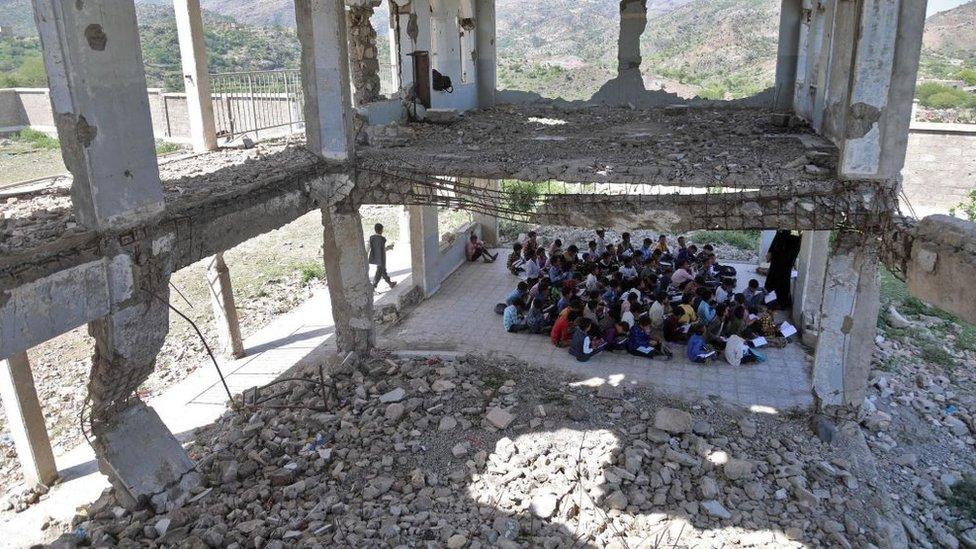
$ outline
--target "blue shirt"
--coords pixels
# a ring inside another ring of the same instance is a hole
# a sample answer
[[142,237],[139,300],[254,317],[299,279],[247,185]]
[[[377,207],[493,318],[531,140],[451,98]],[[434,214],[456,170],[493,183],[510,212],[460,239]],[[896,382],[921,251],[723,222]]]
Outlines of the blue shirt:
[[650,337],[643,329],[636,325],[631,328],[628,335],[627,348],[632,351],[651,346]]
[[698,355],[704,354],[705,348],[705,340],[700,334],[694,334],[689,339],[687,347],[687,355],[689,359],[694,362],[700,360]]
[[521,292],[517,289],[515,289],[507,296],[506,301],[506,305],[512,305],[516,300],[524,297]]
[[505,308],[503,315],[503,324],[506,331],[510,331],[512,327],[518,323],[518,310],[514,305],[510,305]]
[[702,300],[698,307],[697,312],[699,320],[707,324],[714,319],[716,314],[714,309],[710,306],[708,302],[704,300]]

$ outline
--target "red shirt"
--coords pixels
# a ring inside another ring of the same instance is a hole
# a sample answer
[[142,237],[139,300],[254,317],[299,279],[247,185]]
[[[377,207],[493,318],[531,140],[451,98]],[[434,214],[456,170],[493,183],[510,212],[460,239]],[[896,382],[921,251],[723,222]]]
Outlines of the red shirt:
[[560,315],[560,316],[555,323],[551,331],[551,340],[554,345],[558,346],[562,344],[567,344],[571,341],[570,328],[570,323],[568,319],[568,315]]

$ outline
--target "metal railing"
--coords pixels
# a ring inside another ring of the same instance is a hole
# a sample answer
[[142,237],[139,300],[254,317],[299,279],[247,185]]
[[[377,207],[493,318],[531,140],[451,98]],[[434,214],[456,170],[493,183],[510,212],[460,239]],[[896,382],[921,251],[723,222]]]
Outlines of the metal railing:
[[295,69],[219,73],[210,75],[216,128],[218,137],[230,141],[251,133],[256,140],[263,131],[264,138],[304,131],[303,107],[304,99],[300,70]]

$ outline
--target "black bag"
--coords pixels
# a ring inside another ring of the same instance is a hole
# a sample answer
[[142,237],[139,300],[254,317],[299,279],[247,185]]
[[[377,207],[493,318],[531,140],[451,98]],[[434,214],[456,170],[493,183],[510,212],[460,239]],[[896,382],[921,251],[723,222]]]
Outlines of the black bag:
[[499,315],[503,315],[505,310],[508,306],[504,303],[497,303],[494,308],[495,312]]
[[435,69],[432,70],[433,82],[433,89],[436,91],[445,91],[449,93],[454,93],[452,82],[449,76],[445,76]]

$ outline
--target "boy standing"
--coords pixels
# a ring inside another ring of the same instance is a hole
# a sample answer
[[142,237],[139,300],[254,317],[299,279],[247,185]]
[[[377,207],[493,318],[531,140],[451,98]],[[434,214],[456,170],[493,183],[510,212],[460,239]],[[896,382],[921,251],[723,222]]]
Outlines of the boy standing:
[[386,266],[386,251],[391,250],[393,245],[387,245],[387,241],[383,234],[384,226],[378,222],[374,227],[375,234],[370,236],[369,243],[369,264],[376,265],[376,271],[374,276],[373,285],[375,290],[381,278],[386,281],[391,289],[395,287],[397,283],[391,280],[388,274]]

